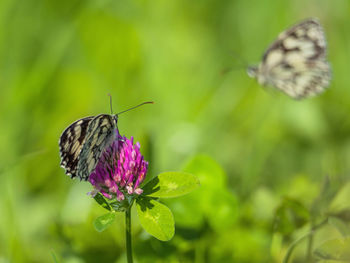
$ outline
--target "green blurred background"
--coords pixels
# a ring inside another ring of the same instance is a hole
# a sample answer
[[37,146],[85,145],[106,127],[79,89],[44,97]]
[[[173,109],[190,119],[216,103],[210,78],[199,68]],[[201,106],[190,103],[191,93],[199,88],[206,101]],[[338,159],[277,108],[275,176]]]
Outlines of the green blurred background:
[[[59,165],[58,139],[63,129],[78,118],[110,112],[108,94],[112,93],[114,111],[120,111],[150,99],[156,103],[119,116],[119,129],[122,134],[140,141],[142,152],[150,163],[149,178],[163,171],[176,170],[189,170],[200,178],[202,186],[188,196],[164,202],[172,208],[176,223],[176,234],[170,242],[161,242],[143,232],[135,213],[133,217],[134,258],[138,262],[281,262],[288,246],[310,227],[308,211],[319,194],[324,177],[328,175],[333,186],[346,184],[350,168],[350,76],[349,72],[350,50],[350,2],[346,0],[253,0],[152,1],[80,0],[0,0],[0,263],[15,262],[53,262],[52,253],[62,262],[125,262],[123,214],[118,215],[118,223],[102,233],[95,232],[92,221],[105,212],[86,193],[91,190],[90,184],[69,179]],[[295,101],[282,94],[265,90],[246,74],[239,57],[251,63],[258,62],[269,43],[285,28],[307,17],[318,17],[325,28],[329,47],[329,58],[334,73],[330,89],[318,97],[303,101]],[[280,211],[287,199],[302,207],[287,212],[285,226],[276,231],[276,211]],[[313,241],[316,246],[326,239],[340,234],[332,229],[326,229]],[[305,244],[295,251],[294,262],[304,262]],[[236,68],[225,74],[221,72],[228,67]]]

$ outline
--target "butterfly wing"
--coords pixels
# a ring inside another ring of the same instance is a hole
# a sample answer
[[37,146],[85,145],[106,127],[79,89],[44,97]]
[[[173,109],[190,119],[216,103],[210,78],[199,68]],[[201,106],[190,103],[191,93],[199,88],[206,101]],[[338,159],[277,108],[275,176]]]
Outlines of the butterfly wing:
[[80,153],[83,147],[83,145],[86,139],[87,131],[89,124],[94,117],[87,117],[78,120],[65,129],[62,134],[59,141],[60,154],[61,158],[61,165],[65,170],[66,174],[71,176],[73,179],[76,175],[78,162]]
[[309,97],[321,93],[329,84],[331,78],[330,67],[326,59],[326,43],[324,31],[318,21],[314,19],[308,19],[281,33],[275,42],[273,42],[264,54],[262,61],[258,69],[257,76],[259,83],[271,85],[284,92],[288,95],[296,99]]
[[90,174],[94,171],[102,153],[106,147],[110,145],[113,141],[116,136],[117,128],[117,121],[115,116],[105,114],[101,114],[92,119],[88,126],[87,133],[87,137],[82,148],[78,162],[77,167],[77,173],[78,177],[82,180],[87,180]]
[[328,86],[330,82],[331,78],[331,72],[329,64],[325,61],[310,61],[305,64],[300,65],[297,70],[293,70],[284,78],[280,77],[272,80],[274,86],[284,92],[291,97],[296,99],[300,99],[314,96],[318,94],[323,92]]

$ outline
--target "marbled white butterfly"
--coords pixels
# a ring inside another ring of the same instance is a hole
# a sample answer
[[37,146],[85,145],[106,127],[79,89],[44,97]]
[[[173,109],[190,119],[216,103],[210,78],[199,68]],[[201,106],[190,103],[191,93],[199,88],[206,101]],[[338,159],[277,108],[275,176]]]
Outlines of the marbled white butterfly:
[[118,119],[118,115],[125,112],[145,104],[152,103],[154,102],[145,102],[143,103],[114,115],[102,114],[96,116],[86,117],[78,120],[73,123],[64,130],[59,140],[59,144],[61,160],[61,165],[65,170],[66,174],[71,176],[71,178],[78,177],[82,180],[87,180],[89,176],[94,170],[104,149],[110,145],[119,133],[117,125]]
[[317,19],[310,18],[282,32],[278,37],[268,48],[265,52],[259,65],[254,67],[248,67],[248,75],[257,79],[259,84],[273,86],[295,99],[299,99],[314,96],[322,92],[326,89],[330,82],[331,77],[330,66],[326,60],[326,43],[324,31]]

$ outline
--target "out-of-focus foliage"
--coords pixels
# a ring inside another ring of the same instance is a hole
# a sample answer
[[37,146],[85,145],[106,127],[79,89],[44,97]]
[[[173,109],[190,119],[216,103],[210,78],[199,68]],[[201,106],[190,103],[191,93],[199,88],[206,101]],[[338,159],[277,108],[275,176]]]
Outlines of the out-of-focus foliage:
[[[350,77],[349,72],[350,50],[350,3],[346,0],[252,0],[155,1],[75,0],[0,0],[0,262],[56,262],[80,263],[85,262],[125,262],[123,213],[118,213],[112,226],[102,233],[95,231],[92,221],[106,212],[86,193],[92,189],[88,183],[70,180],[59,166],[58,139],[65,127],[78,118],[109,112],[108,92],[113,95],[113,109],[117,112],[147,100],[154,100],[155,104],[121,115],[119,121],[120,134],[135,137],[150,164],[148,179],[163,171],[182,170],[198,175],[202,186],[187,196],[165,201],[175,215],[176,233],[171,242],[160,242],[143,231],[134,210],[132,214],[134,257],[139,262],[281,262],[291,244],[319,224],[328,220],[312,237],[301,241],[293,251],[291,262],[304,262],[308,255],[324,260],[338,244],[349,244],[347,235],[350,214],[348,185],[341,187],[348,179],[350,167]],[[281,94],[264,90],[253,80],[248,78],[240,60],[256,62],[270,42],[284,29],[307,17],[318,17],[325,28],[329,47],[329,57],[334,75],[330,89],[318,97],[303,101],[294,101]],[[325,175],[329,177],[330,190],[323,193]],[[348,250],[342,247],[339,253],[348,260]],[[220,74],[228,67],[236,68],[225,74]],[[317,250],[308,254],[309,247]]]

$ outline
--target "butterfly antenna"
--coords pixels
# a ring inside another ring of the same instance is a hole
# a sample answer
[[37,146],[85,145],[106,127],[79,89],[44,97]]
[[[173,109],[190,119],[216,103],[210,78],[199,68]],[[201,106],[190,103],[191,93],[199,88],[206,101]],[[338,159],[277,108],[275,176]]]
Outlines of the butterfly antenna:
[[111,113],[113,116],[112,102],[112,95],[110,94],[107,95],[110,97],[110,107]]
[[223,69],[220,73],[223,75],[224,75],[234,70],[242,70],[244,68],[248,68],[245,66],[243,67],[242,65],[238,65],[236,66],[228,67]]
[[247,68],[249,65],[245,59],[237,52],[233,50],[231,52],[231,57],[232,57],[239,62],[238,65],[233,66],[229,67],[226,68],[221,71],[221,75],[222,73],[223,75],[233,70],[239,70]]
[[154,102],[152,101],[146,101],[148,102],[144,102],[140,104],[126,110],[120,112],[115,115],[118,115],[122,113],[126,112],[141,106],[145,104],[154,104]]
[[245,68],[249,65],[247,61],[244,59],[242,55],[237,52],[233,50],[232,51],[232,56],[233,58],[238,60],[240,62],[240,66],[244,67]]

